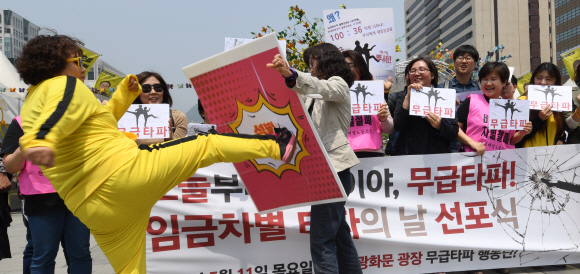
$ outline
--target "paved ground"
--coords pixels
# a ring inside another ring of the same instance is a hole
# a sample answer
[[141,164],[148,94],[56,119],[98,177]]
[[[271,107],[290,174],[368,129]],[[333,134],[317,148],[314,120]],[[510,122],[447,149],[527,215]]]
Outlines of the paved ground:
[[[26,242],[25,236],[26,232],[22,219],[20,211],[12,212],[13,224],[8,228],[8,232],[10,240],[12,255],[13,259],[5,259],[0,261],[0,274],[11,274],[22,273],[22,255]],[[90,247],[93,260],[93,273],[104,274],[114,273],[113,269],[91,235],[91,242]],[[566,268],[560,268],[549,266],[539,270],[530,268],[520,268],[512,269],[511,273],[517,274],[532,273],[536,274],[543,273],[566,274],[580,274],[580,264],[574,265],[567,265]],[[67,268],[62,251],[60,249],[56,259],[56,265],[55,274],[66,274]],[[489,270],[483,272],[486,274],[493,274],[497,272]],[[452,272],[455,274],[463,274],[467,272]]]

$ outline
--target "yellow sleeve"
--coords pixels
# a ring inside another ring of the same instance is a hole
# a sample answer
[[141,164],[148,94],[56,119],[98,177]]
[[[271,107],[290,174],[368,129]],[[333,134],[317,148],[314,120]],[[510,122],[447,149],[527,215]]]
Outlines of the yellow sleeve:
[[132,76],[136,81],[138,81],[136,76],[130,74],[125,77],[119,84],[111,99],[107,103],[105,107],[112,113],[118,122],[124,114],[125,114],[129,107],[140,94],[141,92],[141,86],[139,85],[139,90],[135,92],[129,91],[129,81]]
[[48,80],[45,87],[36,90],[29,102],[25,102],[26,108],[26,113],[24,108],[21,116],[23,129],[25,133],[20,140],[21,147],[25,152],[28,148],[35,147],[50,147],[55,153],[55,148],[57,143],[71,134],[90,116],[98,109],[98,102],[94,100],[94,96],[90,90],[81,82],[77,78],[69,76],[62,76]]

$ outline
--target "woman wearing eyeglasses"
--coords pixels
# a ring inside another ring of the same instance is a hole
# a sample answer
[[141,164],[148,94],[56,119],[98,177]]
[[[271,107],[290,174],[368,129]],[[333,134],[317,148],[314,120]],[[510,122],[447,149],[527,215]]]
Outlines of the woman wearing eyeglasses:
[[396,155],[409,155],[426,154],[451,153],[450,142],[456,138],[458,130],[458,125],[456,119],[450,119],[442,118],[433,112],[429,112],[425,117],[410,115],[410,89],[420,90],[424,87],[436,87],[438,82],[438,72],[434,63],[429,59],[423,57],[419,57],[412,60],[407,66],[405,70],[407,85],[397,96],[397,101],[394,118],[394,124],[395,130],[399,131],[399,136],[396,145]]
[[[142,88],[142,93],[135,100],[132,104],[168,104],[171,108],[173,101],[166,83],[162,77],[157,72],[145,71],[137,75],[136,75]],[[154,144],[175,139],[181,138],[186,136],[188,122],[187,118],[183,112],[176,110],[171,110],[169,123],[170,133],[170,137],[165,139],[138,139],[137,144]]]

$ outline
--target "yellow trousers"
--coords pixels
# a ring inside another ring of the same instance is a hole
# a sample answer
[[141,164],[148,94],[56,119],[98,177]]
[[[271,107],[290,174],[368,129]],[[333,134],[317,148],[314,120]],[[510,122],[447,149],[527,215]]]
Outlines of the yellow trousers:
[[281,159],[280,150],[272,135],[211,134],[207,136],[187,137],[153,145],[140,145],[138,156],[123,166],[82,203],[75,214],[88,227],[114,269],[118,273],[146,273],[145,238],[151,209],[164,194],[193,175],[197,169],[221,162],[240,162],[250,159],[268,158]]

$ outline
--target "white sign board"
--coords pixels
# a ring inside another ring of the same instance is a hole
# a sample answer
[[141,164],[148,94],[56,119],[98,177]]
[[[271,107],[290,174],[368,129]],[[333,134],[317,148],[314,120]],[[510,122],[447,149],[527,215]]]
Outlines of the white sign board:
[[551,86],[529,85],[528,88],[528,98],[527,98],[530,102],[530,109],[540,110],[544,108],[548,105],[552,105],[552,111],[572,111],[572,87],[568,86]]
[[494,99],[490,99],[489,105],[490,105],[488,124],[488,128],[491,130],[523,130],[525,125],[529,120],[529,101],[527,100]]
[[168,104],[132,104],[127,111],[118,122],[118,127],[120,131],[131,132],[137,135],[139,139],[170,138],[169,124],[170,110]]
[[456,91],[453,89],[436,88],[428,87],[424,87],[419,91],[411,88],[410,103],[410,109],[409,111],[410,115],[419,116],[425,116],[430,112],[431,112],[443,118],[455,118],[456,100]]
[[351,101],[351,116],[368,115],[377,115],[382,103],[384,102],[384,81],[380,80],[381,81],[355,81],[350,89]]
[[390,8],[374,8],[370,9],[349,9],[327,10],[323,11],[323,18],[325,30],[325,41],[336,45],[341,51],[348,50],[354,50],[362,54],[371,72],[376,80],[388,80],[389,76],[394,78],[395,48],[395,37],[393,15],[393,10]]

